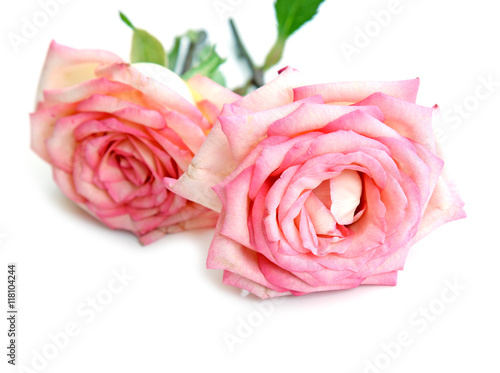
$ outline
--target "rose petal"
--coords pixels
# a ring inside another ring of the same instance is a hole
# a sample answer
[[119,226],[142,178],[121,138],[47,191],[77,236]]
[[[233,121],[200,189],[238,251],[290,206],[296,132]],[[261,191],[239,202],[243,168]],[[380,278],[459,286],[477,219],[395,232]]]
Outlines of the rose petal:
[[129,85],[164,107],[178,112],[186,116],[196,122],[202,122],[206,121],[197,108],[183,97],[172,89],[159,82],[154,79],[142,74],[136,69],[126,63],[117,63],[105,66],[102,66],[96,70],[97,77],[105,77],[109,79]]
[[188,80],[187,83],[194,94],[195,101],[199,102],[204,100],[208,100],[217,107],[219,111],[221,110],[223,105],[231,103],[241,98],[241,96],[226,88],[218,84],[212,80],[199,74],[198,74]]
[[227,138],[233,159],[237,162],[242,161],[251,151],[256,145],[266,137],[269,129],[273,122],[296,111],[305,102],[303,101],[298,102],[265,111],[245,115],[228,115],[226,110],[218,117],[221,124],[221,128]]
[[[351,106],[343,106],[331,105],[304,103],[289,115],[275,121],[269,128],[267,132],[268,136],[293,136],[310,131],[318,130],[324,127],[329,123],[351,112],[366,112],[366,115],[377,119],[383,121],[384,117],[381,111],[375,106],[364,106],[359,108]],[[333,132],[331,131],[323,131],[326,132]]]
[[256,112],[264,111],[292,103],[294,100],[293,88],[303,85],[303,78],[297,70],[288,67],[284,70],[274,79],[268,83],[252,92],[234,103],[234,105]]
[[346,225],[351,224],[353,221],[355,212],[360,202],[362,190],[362,183],[358,172],[351,170],[344,170],[338,175],[330,179],[330,190],[332,203],[331,208],[332,215],[339,224]]
[[291,293],[287,291],[281,292],[276,291],[235,273],[228,271],[223,271],[223,283],[227,285],[234,286],[246,290],[263,299],[273,298],[282,296],[291,295]]
[[248,278],[255,282],[272,289],[276,291],[285,291],[287,290],[272,285],[263,275],[258,266],[257,253],[228,238],[218,232],[225,217],[223,212],[219,218],[214,237],[210,246],[206,264],[207,268],[212,269],[222,269],[230,271],[243,277]]
[[95,71],[98,66],[122,61],[122,59],[113,53],[101,50],[81,50],[75,49],[58,44],[54,41],[52,41],[49,48],[38,87],[37,100],[42,102],[43,96],[43,90],[59,89],[71,86],[96,78]]
[[80,111],[108,113],[125,120],[143,125],[147,127],[158,129],[165,127],[166,123],[162,115],[156,111],[148,109],[136,104],[110,96],[99,94],[93,94],[93,95],[79,103],[76,109]]
[[432,121],[433,109],[421,106],[380,93],[376,93],[354,105],[358,106],[375,105],[381,109],[385,117],[384,123],[395,130],[401,135],[422,144],[427,146],[431,151],[435,152],[435,145],[433,141],[429,143],[429,139],[433,139]]
[[61,169],[69,173],[73,172],[72,171],[74,154],[77,144],[74,133],[75,129],[86,122],[93,121],[103,115],[96,113],[81,113],[61,118],[55,123],[54,130],[50,138],[46,139],[46,148],[52,164]]
[[381,92],[394,97],[410,102],[415,102],[419,86],[419,78],[416,79],[390,82],[350,82],[332,83],[313,85],[301,87],[294,89],[294,100],[300,100],[306,97],[321,95],[324,99],[326,103],[340,103],[351,104],[362,100],[374,93]]
[[51,105],[62,103],[75,103],[88,98],[94,94],[108,95],[133,90],[130,86],[120,83],[111,81],[105,78],[99,78],[86,81],[79,84],[58,89],[46,90],[43,92],[44,98],[44,104]]
[[55,124],[58,120],[67,116],[73,113],[75,105],[73,104],[62,104],[48,107],[40,104],[36,112],[30,115],[31,133],[31,148],[41,157],[46,161],[50,163],[50,156],[46,147],[46,141],[53,133]]

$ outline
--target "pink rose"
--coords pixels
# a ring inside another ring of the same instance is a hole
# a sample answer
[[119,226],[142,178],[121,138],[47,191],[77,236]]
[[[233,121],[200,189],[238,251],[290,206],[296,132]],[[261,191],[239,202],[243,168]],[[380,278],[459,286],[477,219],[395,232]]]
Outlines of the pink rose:
[[409,249],[417,240],[444,223],[464,217],[463,204],[452,183],[442,175],[443,162],[438,156],[431,125],[439,109],[415,105],[419,81],[335,83],[300,87],[300,74],[288,67],[275,80],[249,95],[224,107],[216,124],[185,175],[178,180],[167,179],[166,184],[172,191],[181,191],[184,196],[221,212],[208,256],[207,268],[224,269],[224,283],[245,289],[263,298],[292,294],[299,295],[313,292],[351,288],[364,284],[395,285],[398,271],[402,269]]
[[148,244],[168,233],[197,228],[213,226],[217,218],[216,213],[165,189],[162,181],[164,177],[177,178],[185,172],[194,155],[204,141],[211,128],[211,123],[224,103],[235,101],[239,96],[201,76],[194,77],[187,84],[167,69],[154,64],[139,64],[132,66],[110,52],[94,50],[78,50],[59,45],[53,42],[50,47],[40,81],[37,110],[31,115],[32,149],[52,165],[55,182],[70,199],[111,228],[128,230],[139,236],[141,243]]

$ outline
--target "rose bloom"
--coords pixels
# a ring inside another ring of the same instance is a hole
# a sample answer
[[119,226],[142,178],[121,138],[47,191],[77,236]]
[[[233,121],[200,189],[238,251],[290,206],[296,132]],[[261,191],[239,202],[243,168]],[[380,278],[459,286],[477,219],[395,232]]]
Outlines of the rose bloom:
[[419,81],[333,83],[300,87],[298,72],[288,67],[273,81],[238,101],[224,106],[218,122],[195,158],[187,173],[178,180],[167,179],[166,184],[172,191],[182,191],[184,196],[221,212],[207,259],[207,268],[224,269],[223,282],[249,291],[262,298],[352,288],[363,284],[396,285],[398,270],[402,269],[409,249],[416,241],[443,223],[464,217],[463,204],[453,185],[442,173],[443,161],[439,158],[433,137],[432,124],[439,110],[415,105]]
[[136,64],[132,66],[110,52],[95,50],[77,50],[54,43],[50,46],[41,77],[36,111],[31,115],[31,140],[33,150],[52,166],[54,179],[64,194],[85,210],[111,228],[128,230],[137,235],[143,244],[148,244],[168,233],[190,229],[215,226],[217,213],[166,190],[162,181],[166,176],[175,179],[185,172],[194,155],[205,139],[223,103],[235,101],[239,96],[204,77],[196,76],[187,83],[168,69],[152,64]]

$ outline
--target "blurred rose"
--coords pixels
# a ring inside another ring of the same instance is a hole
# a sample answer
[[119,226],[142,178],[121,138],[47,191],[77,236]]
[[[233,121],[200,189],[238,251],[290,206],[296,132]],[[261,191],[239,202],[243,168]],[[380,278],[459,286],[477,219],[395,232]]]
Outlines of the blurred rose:
[[[216,124],[185,175],[178,180],[166,179],[166,184],[171,190],[182,192],[184,196],[221,212],[207,260],[207,268],[224,269],[224,283],[245,289],[263,298],[289,294],[298,295],[319,291],[352,288],[363,284],[396,285],[397,271],[402,269],[409,249],[421,237],[446,222],[464,217],[463,204],[452,183],[442,175],[443,161],[438,157],[431,124],[439,110],[415,105],[419,81],[335,83],[300,87],[298,72],[288,68],[275,80],[235,103],[225,106]],[[212,186],[217,195],[209,190]]]
[[187,83],[166,68],[151,64],[137,64],[132,66],[110,52],[95,50],[77,50],[53,43],[50,47],[40,81],[37,109],[31,116],[32,149],[52,165],[54,179],[63,192],[81,207],[111,228],[128,230],[139,236],[141,243],[148,244],[168,233],[213,226],[217,218],[216,213],[166,190],[161,182],[166,176],[175,179],[183,174],[211,128],[214,119],[223,104],[240,97],[204,77],[196,76]]

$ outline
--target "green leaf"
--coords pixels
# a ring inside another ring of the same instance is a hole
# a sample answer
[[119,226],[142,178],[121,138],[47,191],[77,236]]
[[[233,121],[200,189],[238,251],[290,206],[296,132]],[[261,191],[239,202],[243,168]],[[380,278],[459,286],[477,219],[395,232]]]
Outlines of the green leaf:
[[317,12],[319,5],[325,0],[276,0],[275,5],[276,16],[278,24],[278,38],[285,39],[291,35],[305,23],[313,18]]
[[213,45],[205,44],[198,53],[197,57],[199,61],[200,60],[203,60],[210,56],[214,48],[214,46]]
[[215,74],[218,68],[221,64],[225,62],[225,59],[221,58],[215,51],[215,46],[211,48],[211,49],[209,54],[199,62],[199,64],[193,67],[181,76],[185,80],[186,80],[198,74],[209,77],[214,74]]
[[205,31],[203,30],[188,30],[185,34],[192,43],[199,44],[205,41],[207,37],[207,35]]
[[131,29],[135,29],[135,28],[129,19],[121,12],[119,12],[120,17],[123,22],[128,25]]
[[208,77],[215,82],[221,85],[222,86],[226,87],[226,80],[224,76],[219,69],[210,74]]
[[122,21],[132,28],[133,32],[132,45],[130,57],[130,63],[144,62],[155,63],[164,66],[168,66],[167,56],[163,46],[160,41],[146,31],[141,29],[135,28],[130,20],[124,14],[120,12],[120,17]]
[[[218,68],[214,72],[207,75],[210,79],[221,85],[225,87],[226,86],[226,82],[225,78]],[[201,50],[198,55],[199,60],[201,61],[205,60],[210,57],[210,54],[214,52],[214,50],[215,46],[213,46],[206,44]],[[221,64],[225,62],[223,59]]]
[[144,62],[156,63],[163,66],[167,66],[167,57],[163,46],[157,39],[146,31],[141,29],[134,29],[133,40],[132,38],[131,63]]
[[187,52],[181,72],[181,74],[187,73],[192,67],[196,63],[200,60],[198,58],[199,49],[205,42],[207,35],[204,30],[189,30],[185,35],[189,40],[189,46]]
[[170,70],[175,72],[176,69],[179,52],[181,41],[181,36],[177,36],[174,40],[174,44],[171,50],[169,51],[168,56],[168,67]]
[[278,36],[276,41],[266,58],[264,65],[262,68],[264,71],[275,65],[281,60],[287,39],[304,24],[313,18],[317,12],[319,5],[325,0],[276,0],[275,5],[276,16],[278,27]]

